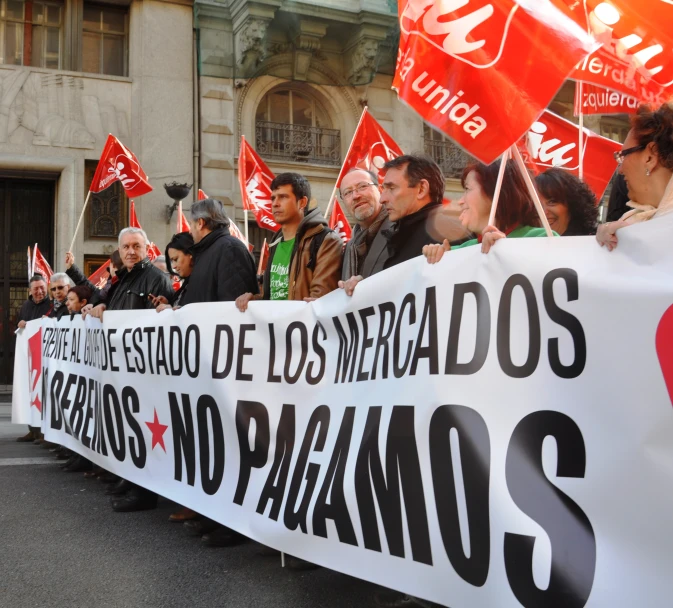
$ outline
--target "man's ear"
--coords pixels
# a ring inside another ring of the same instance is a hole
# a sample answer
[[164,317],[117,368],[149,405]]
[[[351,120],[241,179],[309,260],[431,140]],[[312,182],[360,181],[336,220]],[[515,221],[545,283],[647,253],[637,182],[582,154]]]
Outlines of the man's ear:
[[419,188],[419,191],[418,198],[422,199],[429,195],[430,189],[429,182],[425,179],[421,179],[418,184]]
[[305,196],[298,200],[299,206],[300,209],[305,211],[307,207],[308,203],[308,198]]

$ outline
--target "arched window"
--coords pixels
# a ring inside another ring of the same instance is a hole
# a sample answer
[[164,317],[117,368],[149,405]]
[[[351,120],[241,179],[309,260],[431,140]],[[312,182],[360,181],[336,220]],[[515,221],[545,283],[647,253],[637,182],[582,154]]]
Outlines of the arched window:
[[255,135],[257,152],[264,157],[270,159],[332,165],[340,165],[341,159],[340,131],[332,128],[327,112],[317,100],[303,92],[292,89],[277,89],[268,93],[262,100],[257,108]]
[[460,178],[463,170],[473,159],[445,136],[436,130],[424,123],[424,147],[425,153],[431,157],[440,167],[446,178]]

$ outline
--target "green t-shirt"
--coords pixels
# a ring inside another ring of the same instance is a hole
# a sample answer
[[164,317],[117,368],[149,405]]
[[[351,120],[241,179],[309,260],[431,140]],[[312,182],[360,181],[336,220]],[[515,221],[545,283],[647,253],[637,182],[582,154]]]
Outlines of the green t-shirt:
[[[546,232],[544,228],[521,226],[511,232],[507,237],[508,238],[546,237]],[[464,248],[478,244],[478,239],[472,239],[459,245],[453,246],[452,245],[451,250]],[[554,236],[558,236],[558,234],[552,231]]]
[[288,300],[289,273],[292,250],[293,250],[295,239],[279,242],[275,247],[270,273],[270,300]]

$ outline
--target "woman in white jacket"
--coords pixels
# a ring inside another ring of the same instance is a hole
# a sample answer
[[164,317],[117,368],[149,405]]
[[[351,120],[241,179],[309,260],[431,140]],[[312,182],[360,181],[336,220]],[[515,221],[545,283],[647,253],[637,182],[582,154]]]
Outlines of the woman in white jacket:
[[631,120],[631,128],[620,152],[614,154],[619,166],[619,171],[624,177],[627,185],[631,210],[627,212],[617,221],[604,224],[599,226],[596,237],[601,246],[606,246],[611,252],[618,244],[617,231],[621,228],[639,222],[657,218],[673,210],[673,105],[666,103],[654,112],[649,106],[641,106]]

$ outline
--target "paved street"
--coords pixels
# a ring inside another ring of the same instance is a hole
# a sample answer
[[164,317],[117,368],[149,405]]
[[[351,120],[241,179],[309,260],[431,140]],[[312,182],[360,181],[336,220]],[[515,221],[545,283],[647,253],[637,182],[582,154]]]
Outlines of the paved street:
[[176,505],[163,499],[155,511],[124,514],[112,513],[100,482],[84,479],[81,473],[65,473],[59,470],[53,457],[48,451],[37,446],[16,443],[15,438],[25,432],[25,427],[11,426],[9,404],[0,400],[0,606],[4,608],[53,607],[117,608],[218,607],[262,608],[267,607],[372,607],[376,586],[325,569],[303,572],[282,569],[278,558],[257,556],[257,545],[252,543],[232,548],[213,549],[201,547],[198,538],[189,537],[181,525],[168,523],[167,518]]

